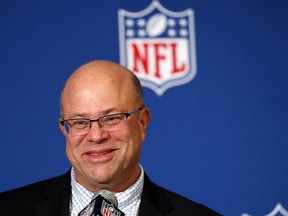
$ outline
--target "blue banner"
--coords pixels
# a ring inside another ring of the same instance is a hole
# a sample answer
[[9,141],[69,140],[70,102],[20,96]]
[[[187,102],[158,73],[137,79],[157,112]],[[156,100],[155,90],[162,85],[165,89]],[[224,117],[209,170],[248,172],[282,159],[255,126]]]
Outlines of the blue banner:
[[67,171],[71,167],[65,155],[65,140],[58,126],[60,92],[66,79],[78,66],[95,59],[102,59],[121,63],[136,73],[143,86],[146,105],[151,110],[152,118],[143,147],[141,163],[145,170],[153,181],[192,200],[202,203],[225,215],[253,216],[260,215],[288,215],[288,144],[288,17],[288,1],[278,0],[231,1],[195,0],[166,0],[158,1],[148,0],[136,1],[132,0],[78,1],[74,0],[50,1],[9,0],[0,2],[0,99],[1,124],[0,166],[1,172],[0,191],[5,191],[55,176]]

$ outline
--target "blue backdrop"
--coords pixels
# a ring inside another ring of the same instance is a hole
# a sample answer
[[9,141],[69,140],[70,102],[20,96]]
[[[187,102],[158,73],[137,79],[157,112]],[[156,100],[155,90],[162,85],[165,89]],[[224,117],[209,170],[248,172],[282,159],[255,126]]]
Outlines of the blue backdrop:
[[[159,184],[193,200],[203,203],[225,215],[267,215],[278,203],[288,210],[288,156],[288,84],[288,0],[224,0],[220,1],[208,0],[162,0],[160,4],[172,11],[182,11],[188,8],[193,9],[195,14],[196,49],[197,61],[197,76],[187,84],[168,89],[161,97],[148,88],[144,88],[146,104],[151,109],[152,119],[143,148],[141,163],[152,179]],[[104,59],[120,62],[120,54],[118,24],[118,10],[123,9],[135,12],[143,10],[151,4],[151,0],[107,0],[103,1],[89,0],[80,1],[74,0],[51,1],[21,0],[1,0],[0,5],[0,101],[1,124],[0,167],[0,192],[57,175],[67,171],[70,167],[65,154],[65,141],[58,127],[59,107],[59,97],[63,83],[76,68],[86,62],[95,59]]]

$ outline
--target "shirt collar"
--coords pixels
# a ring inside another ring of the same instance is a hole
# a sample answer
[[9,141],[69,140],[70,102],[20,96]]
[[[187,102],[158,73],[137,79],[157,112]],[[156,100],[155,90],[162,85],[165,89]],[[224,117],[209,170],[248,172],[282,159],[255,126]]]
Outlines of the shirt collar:
[[128,210],[137,202],[141,200],[142,190],[143,192],[144,180],[144,171],[141,165],[139,165],[140,169],[140,175],[136,182],[127,189],[125,191],[117,193],[115,195],[118,201],[118,208],[124,211],[124,212]]
[[[143,190],[144,182],[144,171],[141,165],[139,163],[140,170],[140,174],[136,182],[127,189],[125,191],[117,193],[115,195],[117,199],[118,203],[118,207],[121,211],[126,212],[131,208],[137,203],[139,204],[141,199],[141,195]],[[71,207],[71,211],[75,211],[79,212],[83,209],[90,203],[92,198],[94,194],[90,191],[88,190],[77,182],[75,176],[74,168],[72,166],[71,173],[71,184],[72,190]]]

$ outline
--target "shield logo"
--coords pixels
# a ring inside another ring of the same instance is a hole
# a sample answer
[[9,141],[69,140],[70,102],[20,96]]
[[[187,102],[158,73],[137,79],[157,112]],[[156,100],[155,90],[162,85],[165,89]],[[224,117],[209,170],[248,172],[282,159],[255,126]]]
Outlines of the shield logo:
[[101,215],[106,216],[121,216],[121,212],[118,211],[113,205],[113,204],[106,202],[105,198],[104,200],[103,198],[101,209]]
[[180,12],[173,12],[163,7],[158,1],[154,0],[146,9],[138,12],[130,12],[123,9],[118,10],[120,54],[120,63],[128,68],[136,74],[142,85],[155,91],[156,94],[160,96],[169,88],[185,84],[191,81],[196,76],[196,54],[195,41],[194,18],[194,13],[192,9],[187,9]]

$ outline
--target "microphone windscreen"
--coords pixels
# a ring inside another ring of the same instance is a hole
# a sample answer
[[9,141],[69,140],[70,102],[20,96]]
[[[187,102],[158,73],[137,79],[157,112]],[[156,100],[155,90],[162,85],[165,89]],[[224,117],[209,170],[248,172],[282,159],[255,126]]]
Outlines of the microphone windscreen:
[[101,190],[99,191],[93,196],[92,200],[99,195],[100,195],[116,207],[118,207],[118,203],[117,199],[113,193],[107,190]]

